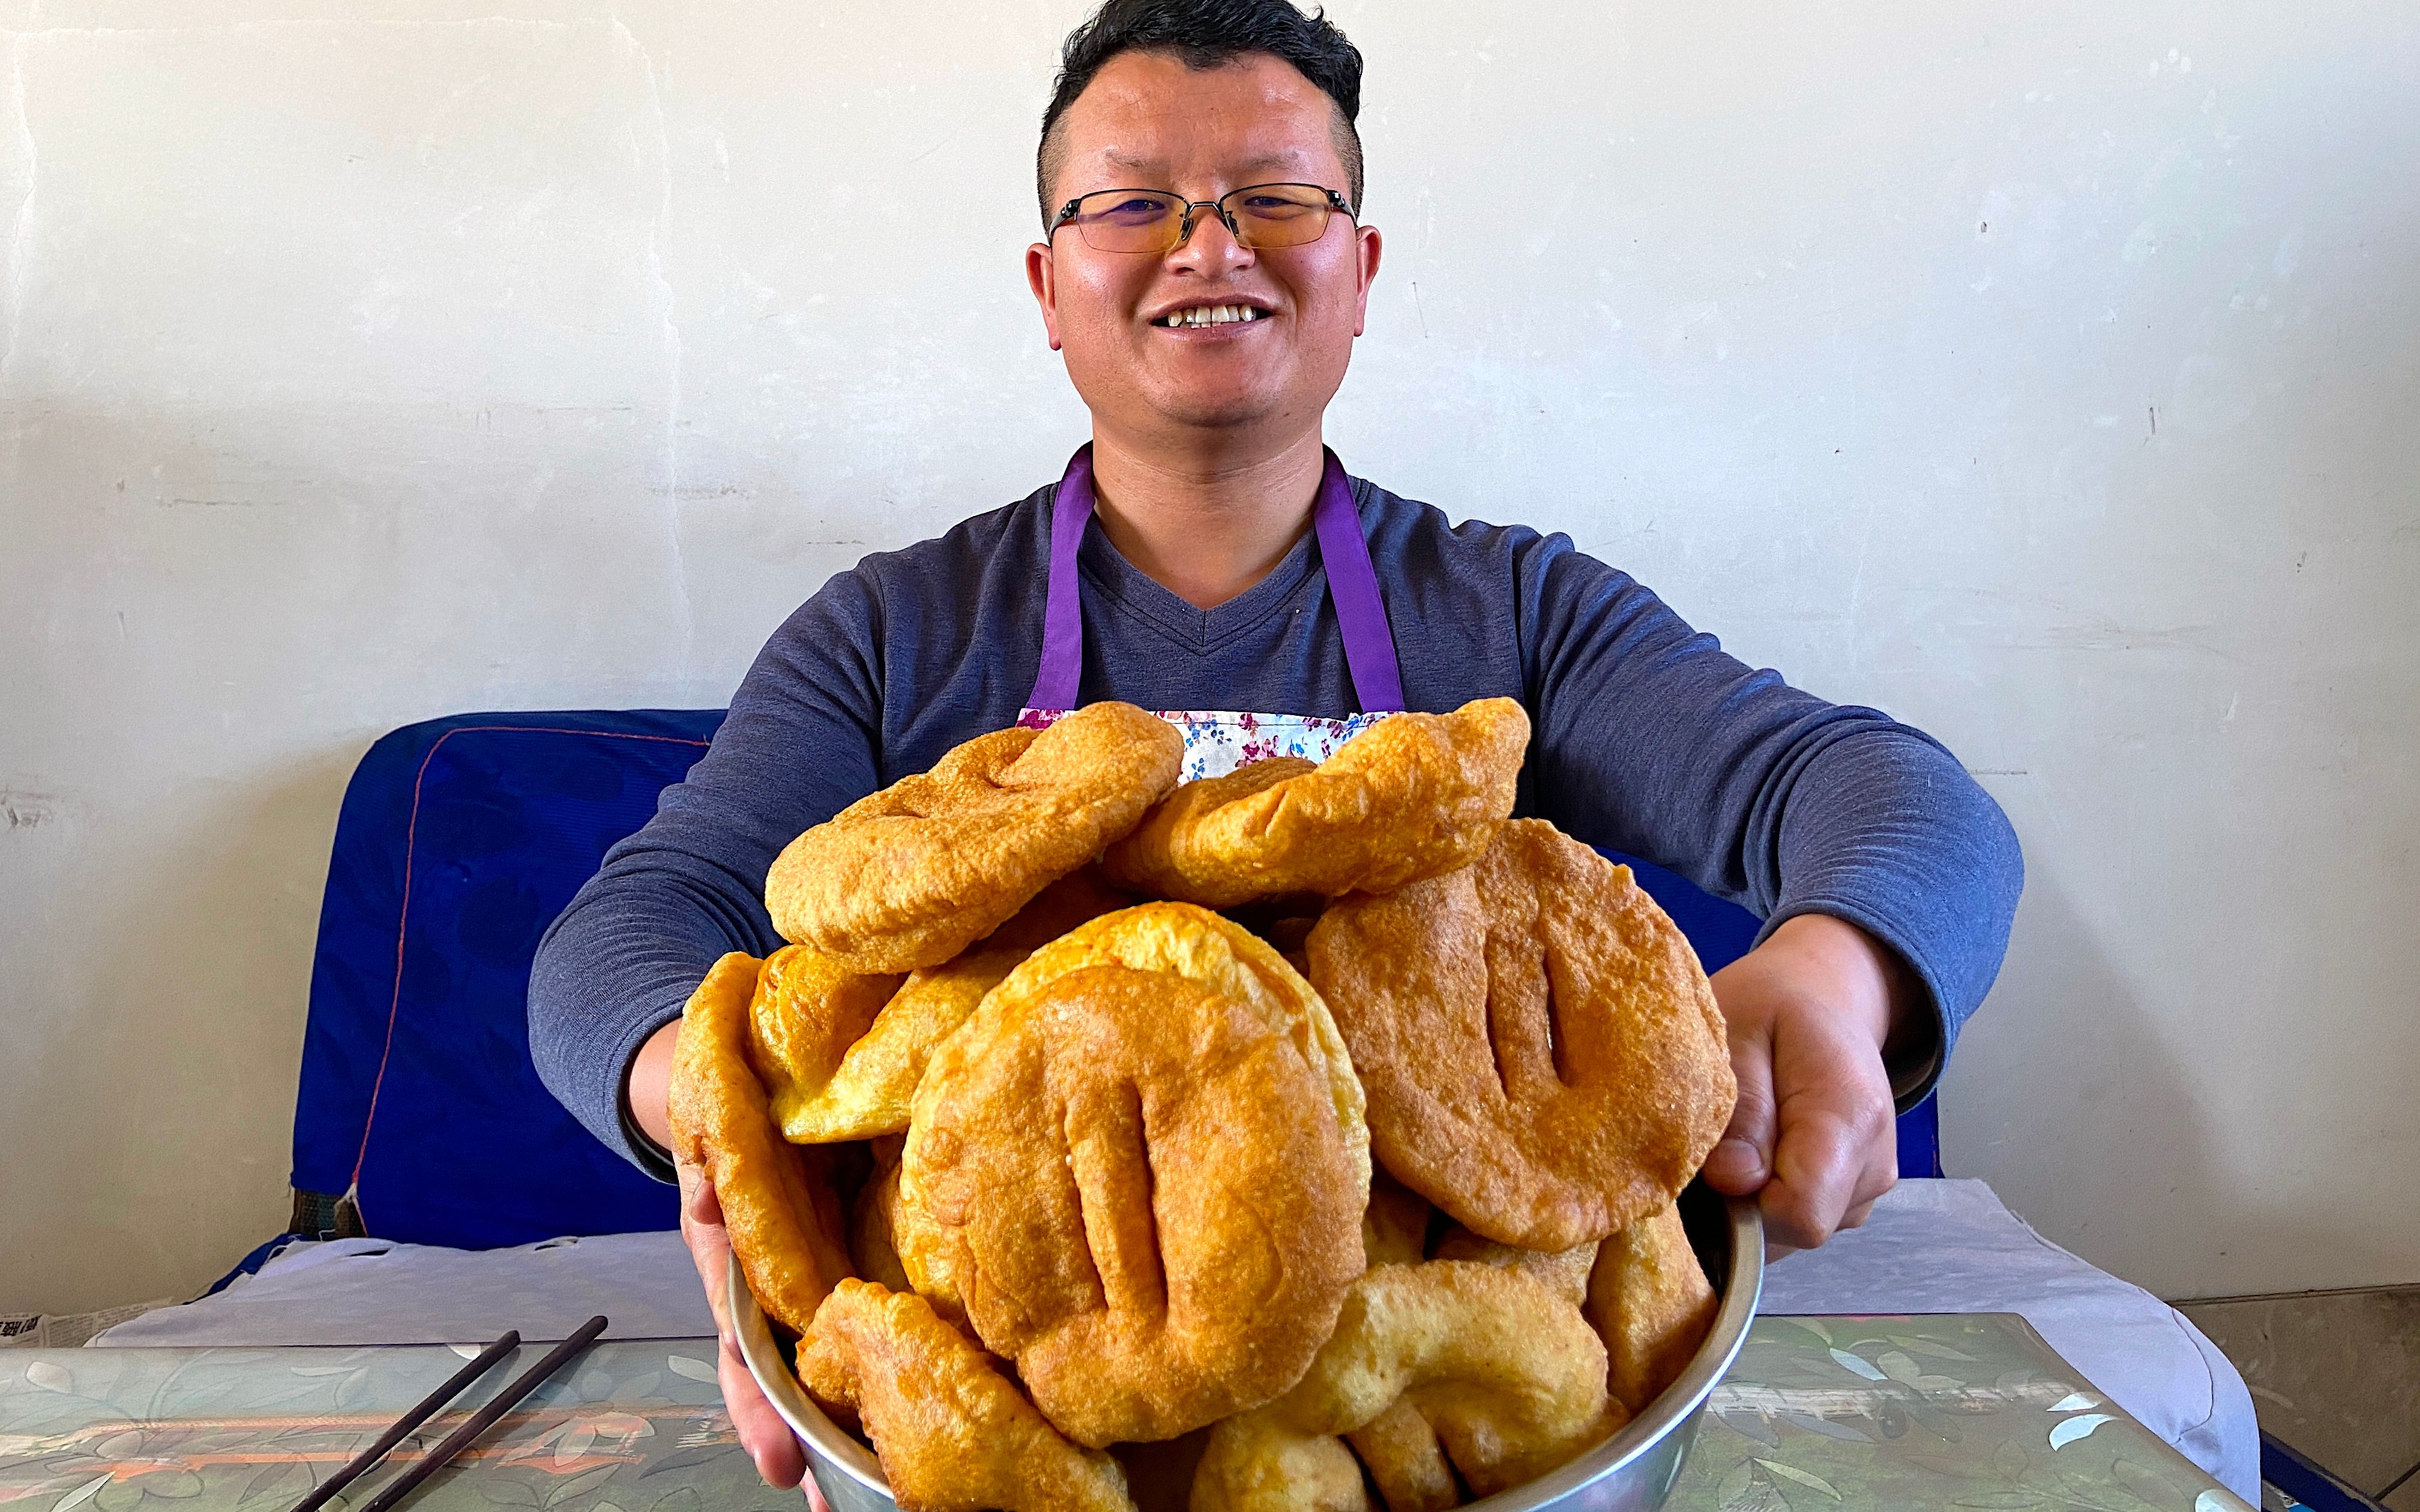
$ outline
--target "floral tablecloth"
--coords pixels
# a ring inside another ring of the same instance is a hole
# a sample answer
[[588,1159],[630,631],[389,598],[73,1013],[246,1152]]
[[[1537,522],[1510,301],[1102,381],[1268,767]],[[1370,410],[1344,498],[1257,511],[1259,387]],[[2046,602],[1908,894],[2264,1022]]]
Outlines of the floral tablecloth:
[[[382,1348],[27,1350],[0,1353],[0,1505],[18,1512],[283,1512],[478,1351],[474,1348]],[[595,1345],[413,1496],[412,1507],[547,1512],[798,1512],[799,1496],[765,1488],[737,1444],[715,1382],[712,1341],[613,1341]],[[526,1344],[460,1397],[461,1412],[439,1415],[387,1458],[389,1468],[414,1458],[546,1349]],[[394,1471],[382,1467],[328,1504],[336,1512],[372,1497]]]
[[2249,1512],[2247,1505],[2102,1396],[2014,1314],[1858,1318],[1759,1318],[1731,1372],[1711,1399],[1696,1443],[1667,1505],[1673,1512],[1835,1512],[1843,1507],[1913,1507],[2107,1512]]
[[[2106,1401],[2010,1314],[1898,1318],[1759,1319],[1733,1372],[1714,1396],[1669,1504],[1676,1512],[1834,1512],[1840,1507],[2086,1508],[2095,1512],[2238,1512],[2245,1506]],[[476,1350],[433,1348],[238,1350],[76,1350],[0,1351],[0,1505],[21,1512],[283,1512]],[[613,1341],[595,1346],[413,1498],[431,1512],[797,1512],[800,1497],[763,1487],[737,1444],[715,1384],[709,1341]],[[452,1429],[459,1414],[441,1415],[331,1508],[367,1500],[399,1464]],[[465,1412],[527,1365],[544,1347],[527,1346],[465,1394]]]

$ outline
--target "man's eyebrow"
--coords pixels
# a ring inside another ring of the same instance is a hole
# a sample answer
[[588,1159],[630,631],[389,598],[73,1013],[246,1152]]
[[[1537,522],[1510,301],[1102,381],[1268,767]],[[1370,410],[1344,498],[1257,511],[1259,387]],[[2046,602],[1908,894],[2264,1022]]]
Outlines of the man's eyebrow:
[[[1300,154],[1292,152],[1264,153],[1232,165],[1239,174],[1250,174],[1275,169],[1288,169],[1299,162]],[[1113,147],[1104,151],[1103,162],[1122,171],[1146,172],[1163,168],[1165,164],[1157,160],[1128,153]]]

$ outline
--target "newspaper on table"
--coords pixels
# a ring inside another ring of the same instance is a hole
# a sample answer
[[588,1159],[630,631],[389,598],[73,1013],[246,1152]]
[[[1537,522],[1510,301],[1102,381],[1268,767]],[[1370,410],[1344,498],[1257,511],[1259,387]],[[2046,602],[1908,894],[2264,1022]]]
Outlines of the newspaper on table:
[[0,1314],[0,1349],[62,1349],[81,1347],[100,1332],[153,1309],[170,1304],[173,1299],[162,1299],[85,1313],[67,1315],[50,1315],[36,1313]]

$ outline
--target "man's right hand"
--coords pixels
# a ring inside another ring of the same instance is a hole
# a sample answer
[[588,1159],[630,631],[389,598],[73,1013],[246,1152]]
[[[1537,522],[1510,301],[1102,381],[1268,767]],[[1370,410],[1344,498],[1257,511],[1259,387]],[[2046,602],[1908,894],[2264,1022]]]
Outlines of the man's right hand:
[[[739,1442],[768,1485],[780,1488],[799,1486],[806,1473],[803,1447],[756,1384],[737,1347],[726,1293],[733,1252],[717,1195],[706,1172],[674,1155],[680,1195],[680,1229],[708,1299],[718,1335],[717,1380]],[[667,1095],[681,1021],[675,1019],[651,1036],[632,1063],[628,1087],[632,1115],[642,1131],[668,1150],[676,1149],[670,1131]],[[829,1512],[825,1503],[811,1481],[804,1488],[814,1512]]]
[[[738,1439],[768,1485],[783,1489],[799,1485],[806,1472],[803,1451],[794,1434],[758,1387],[740,1354],[730,1320],[727,1288],[732,1251],[712,1181],[696,1165],[676,1165],[681,1193],[680,1230],[697,1267],[714,1316],[719,1340],[717,1380]],[[810,1502],[821,1512],[823,1503],[811,1483],[806,1487]]]

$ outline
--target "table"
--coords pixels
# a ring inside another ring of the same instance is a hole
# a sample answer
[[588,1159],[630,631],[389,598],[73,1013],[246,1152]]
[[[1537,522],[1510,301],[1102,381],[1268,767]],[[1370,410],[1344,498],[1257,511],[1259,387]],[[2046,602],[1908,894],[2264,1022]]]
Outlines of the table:
[[[1669,1505],[1677,1512],[1838,1512],[1843,1507],[1939,1505],[1973,1509],[2086,1508],[2096,1512],[2240,1512],[2245,1506],[2099,1396],[2012,1314],[1757,1319],[1734,1371],[1714,1396]],[[0,1504],[16,1512],[283,1512],[476,1349],[386,1348],[0,1350]],[[419,1492],[411,1505],[442,1512],[798,1512],[800,1497],[760,1485],[720,1405],[710,1340],[600,1342]],[[495,1367],[462,1400],[467,1412],[544,1350],[539,1343]],[[334,1512],[372,1496],[390,1472],[379,1470],[330,1504]],[[389,1463],[442,1436],[459,1417],[436,1418]]]
[[[476,1352],[471,1348],[115,1349],[0,1351],[0,1506],[46,1512],[283,1512]],[[736,1440],[715,1382],[713,1341],[602,1341],[535,1392],[450,1468],[437,1473],[406,1505],[456,1512],[799,1512],[800,1497],[763,1487]],[[459,1398],[465,1413],[530,1365],[550,1346],[524,1344]],[[462,1413],[440,1414],[387,1458],[397,1464],[458,1426]],[[367,1501],[392,1472],[378,1469],[327,1504],[333,1512]]]
[[1758,1318],[1730,1376],[1715,1391],[1668,1506],[1673,1512],[1835,1512],[1844,1507],[1949,1507],[2013,1511],[2081,1508],[2098,1512],[2250,1512],[2246,1504],[2097,1392],[2015,1314],[1944,1314],[1911,1317]]

